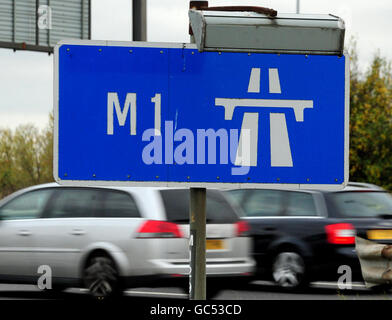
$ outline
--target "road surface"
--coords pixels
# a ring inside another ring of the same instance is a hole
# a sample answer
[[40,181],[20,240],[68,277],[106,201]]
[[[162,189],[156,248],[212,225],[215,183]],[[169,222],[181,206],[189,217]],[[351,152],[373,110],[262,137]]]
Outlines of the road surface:
[[[216,295],[212,300],[392,300],[392,291],[377,293],[372,292],[364,287],[362,284],[353,284],[352,290],[339,290],[335,283],[322,282],[312,283],[311,287],[305,291],[300,293],[288,293],[281,290],[271,283],[264,281],[255,281],[240,288],[223,290]],[[37,286],[29,285],[0,284],[0,300],[53,300],[51,299],[60,300],[77,300],[90,299],[85,289],[73,288],[60,293],[55,293],[48,291],[40,291]],[[187,300],[188,296],[184,291],[178,288],[133,288],[125,291],[124,299],[143,298],[146,300],[151,299],[164,299]]]

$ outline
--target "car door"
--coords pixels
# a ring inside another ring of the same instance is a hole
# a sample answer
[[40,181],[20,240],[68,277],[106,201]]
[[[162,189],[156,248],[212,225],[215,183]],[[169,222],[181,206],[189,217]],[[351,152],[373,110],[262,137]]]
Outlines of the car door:
[[43,265],[47,265],[51,268],[53,279],[77,279],[80,265],[79,264],[83,249],[91,242],[91,230],[100,198],[98,189],[88,188],[65,187],[63,188],[57,188],[46,208],[42,219],[39,225],[36,225],[33,231],[36,236],[35,244],[36,248],[33,259],[34,264],[36,268]]
[[283,222],[281,227],[285,237],[290,239],[290,242],[294,242],[303,247],[304,250],[309,251],[311,246],[323,246],[325,237],[325,221],[320,201],[318,201],[319,195],[317,192],[307,191],[287,191],[287,195],[288,195],[285,209]]
[[250,224],[250,234],[254,240],[253,254],[259,266],[264,266],[265,262],[264,258],[271,244],[282,235],[281,222],[286,200],[286,194],[284,191],[276,190],[247,190],[246,194],[243,197],[240,205],[245,214],[244,219]]
[[36,251],[35,242],[37,235],[34,231],[34,226],[38,223],[42,214],[53,191],[53,189],[46,188],[27,192],[16,197],[5,203],[0,209],[0,276],[1,280],[18,281],[35,281],[38,277],[37,270],[32,261],[34,252]]

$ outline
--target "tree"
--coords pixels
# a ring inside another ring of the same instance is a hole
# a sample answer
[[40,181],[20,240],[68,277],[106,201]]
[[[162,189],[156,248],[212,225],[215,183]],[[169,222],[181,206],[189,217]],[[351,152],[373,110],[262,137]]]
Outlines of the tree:
[[357,58],[354,51],[352,57],[350,92],[350,180],[354,181],[367,182],[376,184],[392,190],[392,89],[391,68],[389,63],[378,54],[375,55],[371,65],[365,73],[361,74],[358,70]]
[[33,185],[53,181],[52,169],[53,165],[53,117],[50,115],[49,125],[41,132],[34,126],[30,124],[18,126],[14,131],[7,129],[0,129],[0,198],[19,189]]
[[14,166],[13,155],[13,136],[11,130],[7,129],[1,129],[0,132],[0,196],[8,194],[16,190],[17,186],[14,180],[14,174],[13,170]]

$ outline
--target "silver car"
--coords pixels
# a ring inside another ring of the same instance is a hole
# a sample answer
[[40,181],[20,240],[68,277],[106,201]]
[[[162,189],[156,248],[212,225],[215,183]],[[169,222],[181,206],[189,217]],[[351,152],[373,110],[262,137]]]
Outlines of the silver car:
[[[189,190],[184,189],[65,187],[53,183],[28,188],[15,193],[0,201],[0,282],[19,283],[37,283],[43,266],[50,268],[53,288],[60,289],[68,287],[87,287],[94,296],[107,296],[122,292],[124,288],[152,285],[187,285],[189,270],[189,222],[188,218]],[[251,241],[247,236],[247,227],[246,222],[239,221],[236,211],[220,191],[208,190],[207,195],[207,263],[206,267],[208,279],[234,277],[238,279],[251,275],[255,266],[254,260],[249,256]]]

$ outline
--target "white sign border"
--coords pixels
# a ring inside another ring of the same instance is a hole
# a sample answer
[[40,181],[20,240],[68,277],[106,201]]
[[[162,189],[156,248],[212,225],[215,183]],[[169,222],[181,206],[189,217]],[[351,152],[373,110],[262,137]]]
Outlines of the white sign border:
[[58,166],[59,140],[59,114],[58,110],[59,106],[59,48],[63,45],[109,46],[134,47],[173,48],[180,48],[197,50],[196,44],[184,43],[144,42],[110,41],[69,39],[58,42],[54,49],[54,74],[53,97],[54,101],[53,112],[54,117],[53,156],[53,175],[56,182],[61,185],[68,186],[107,186],[130,187],[191,187],[212,188],[235,189],[246,189],[250,188],[259,189],[296,189],[319,190],[327,190],[334,191],[343,189],[348,184],[349,174],[349,143],[350,87],[349,55],[346,51],[344,52],[345,60],[345,101],[344,146],[344,182],[340,184],[299,184],[267,183],[233,183],[211,182],[175,182],[153,181],[119,181],[85,180],[64,180],[59,177]]

